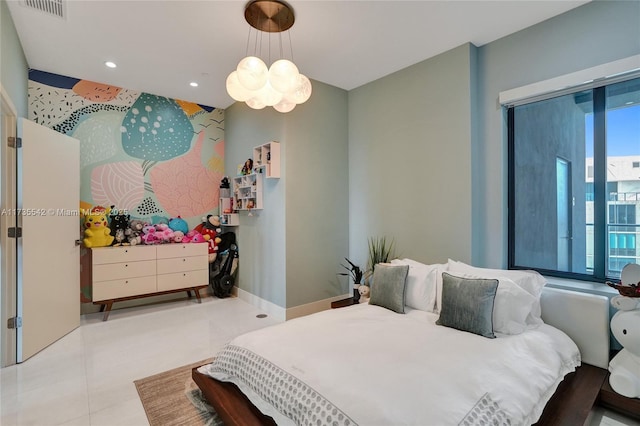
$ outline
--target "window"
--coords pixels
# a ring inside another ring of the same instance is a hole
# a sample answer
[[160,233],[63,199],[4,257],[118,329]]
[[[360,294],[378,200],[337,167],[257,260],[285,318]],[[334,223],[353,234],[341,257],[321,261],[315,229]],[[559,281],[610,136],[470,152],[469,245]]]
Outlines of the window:
[[514,106],[508,108],[509,169],[509,268],[533,268],[548,275],[599,281],[619,277],[622,267],[628,263],[640,263],[640,251],[636,247],[640,226],[637,220],[640,203],[640,87],[640,77],[625,81]]

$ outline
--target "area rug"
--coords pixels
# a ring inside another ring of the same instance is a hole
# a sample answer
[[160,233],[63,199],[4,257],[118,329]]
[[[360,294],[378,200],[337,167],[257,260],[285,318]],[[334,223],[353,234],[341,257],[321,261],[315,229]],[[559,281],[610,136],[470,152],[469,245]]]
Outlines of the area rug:
[[192,368],[209,363],[213,360],[207,359],[134,381],[137,390],[149,422],[150,426],[166,426],[177,425],[200,426],[222,426],[223,424],[213,408],[204,399],[200,390],[190,377]]

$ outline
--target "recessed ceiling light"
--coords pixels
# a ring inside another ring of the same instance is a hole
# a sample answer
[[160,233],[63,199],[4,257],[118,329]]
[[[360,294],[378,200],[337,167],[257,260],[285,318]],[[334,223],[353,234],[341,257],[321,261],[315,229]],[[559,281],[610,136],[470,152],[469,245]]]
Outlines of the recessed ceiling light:
[[106,61],[105,63],[105,67],[106,66],[110,68],[116,68],[117,66],[114,62],[110,61]]
[[198,87],[198,83],[196,82],[190,82],[190,86],[194,87]]

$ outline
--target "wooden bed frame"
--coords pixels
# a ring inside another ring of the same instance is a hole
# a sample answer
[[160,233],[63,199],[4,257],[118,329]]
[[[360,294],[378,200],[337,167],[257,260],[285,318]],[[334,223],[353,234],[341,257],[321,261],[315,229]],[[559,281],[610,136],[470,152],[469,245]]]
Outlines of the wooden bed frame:
[[[580,349],[583,363],[576,371],[567,375],[545,407],[537,425],[583,425],[598,397],[607,375],[607,368],[609,353],[609,302],[606,297],[549,288],[545,288],[541,297],[542,315],[544,322],[562,330],[571,337]],[[213,406],[225,425],[250,426],[277,425],[272,418],[263,414],[250,401],[234,384],[218,381],[205,374],[199,373],[195,367],[192,371],[192,377],[208,402]]]

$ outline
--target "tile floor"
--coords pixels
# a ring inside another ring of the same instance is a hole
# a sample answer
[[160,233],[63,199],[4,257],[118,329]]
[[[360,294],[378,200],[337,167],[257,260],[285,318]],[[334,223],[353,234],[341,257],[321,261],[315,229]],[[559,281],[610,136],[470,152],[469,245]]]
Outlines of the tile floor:
[[[102,314],[83,315],[80,327],[22,364],[0,369],[0,424],[4,426],[51,426],[56,425],[79,426],[135,426],[148,424],[133,381],[163,371],[210,357],[236,335],[276,323],[272,318],[257,319],[256,315],[263,312],[236,298],[223,299],[205,298],[201,305],[188,300],[113,311],[108,322],[101,322]],[[594,409],[586,426],[640,426],[640,422],[633,421],[602,409]]]

